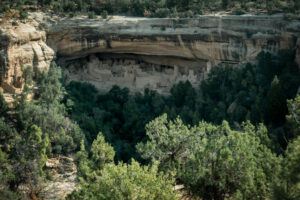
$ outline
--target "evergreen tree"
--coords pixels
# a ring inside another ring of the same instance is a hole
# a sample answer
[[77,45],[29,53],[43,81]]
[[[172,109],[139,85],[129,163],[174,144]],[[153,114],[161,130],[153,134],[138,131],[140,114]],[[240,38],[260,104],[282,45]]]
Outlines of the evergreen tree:
[[27,184],[29,188],[31,197],[32,198],[36,197],[40,189],[39,186],[43,172],[42,168],[43,168],[47,160],[46,150],[49,144],[49,138],[45,135],[44,138],[40,128],[34,125],[29,129],[29,130],[25,131],[21,139],[17,143],[15,149],[15,156],[16,162],[14,165],[14,173],[16,177],[14,181],[15,187],[19,186],[21,184]]
[[299,199],[300,197],[300,164],[299,166],[300,160],[300,137],[299,137],[289,144],[286,152],[286,156],[282,163],[282,172],[280,182],[275,182],[276,186],[274,188],[274,192],[273,199],[276,200],[290,200]]
[[113,148],[110,144],[106,143],[104,137],[101,132],[100,132],[97,137],[98,138],[94,140],[91,148],[92,158],[91,158],[95,164],[95,169],[102,169],[105,164],[108,163],[113,162],[115,156],[115,152]]
[[4,98],[2,93],[0,93],[0,117],[4,117],[7,116],[8,106]]
[[150,200],[162,199],[167,200],[173,200],[178,199],[178,197],[173,189],[175,183],[173,179],[161,173],[159,173],[156,166],[150,167],[146,166],[142,166],[136,161],[132,160],[130,164],[125,164],[121,163],[117,165],[113,164],[114,163],[104,165],[104,167],[99,177],[97,177],[95,181],[83,186],[79,191],[75,191],[66,198],[69,200],[92,199],[93,200],[104,200],[108,199],[113,200],[117,200],[121,199],[128,200],[134,199],[141,200],[145,199]]
[[288,107],[289,115],[286,116],[287,122],[287,127],[288,133],[287,138],[288,140],[293,139],[299,136],[300,134],[300,95],[297,95],[295,99],[289,100],[287,101]]
[[266,124],[281,125],[284,121],[284,117],[287,112],[286,105],[286,98],[281,86],[279,80],[277,76],[275,76],[271,84],[271,87],[267,94],[265,102],[265,109],[264,114],[265,112],[264,120]]
[[265,126],[260,126],[256,131],[255,127],[248,122],[244,125],[242,131],[237,131],[231,130],[227,122],[224,121],[221,126],[216,126],[203,122],[196,127],[189,127],[184,125],[180,119],[168,122],[166,114],[149,123],[146,128],[147,135],[150,140],[145,144],[139,143],[137,147],[143,158],[158,161],[162,170],[167,171],[171,171],[175,170],[177,173],[177,178],[183,182],[185,186],[191,193],[204,199],[224,199],[232,197],[239,199],[265,199],[270,197],[271,183],[278,180],[279,165],[280,159],[275,156],[267,146],[269,142]]

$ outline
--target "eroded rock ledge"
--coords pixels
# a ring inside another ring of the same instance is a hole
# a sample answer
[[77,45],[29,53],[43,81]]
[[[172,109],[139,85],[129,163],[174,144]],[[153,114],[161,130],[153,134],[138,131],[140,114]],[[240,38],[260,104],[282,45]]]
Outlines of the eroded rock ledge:
[[6,92],[13,93],[21,93],[24,86],[24,79],[22,75],[24,70],[29,67],[32,67],[34,71],[48,70],[50,64],[54,57],[54,52],[46,43],[46,32],[38,29],[38,23],[34,21],[28,21],[28,23],[16,22],[17,24],[13,26],[11,23],[3,25],[0,25],[0,74],[1,86]]
[[[23,69],[30,66],[37,70],[47,69],[54,58],[55,51],[58,63],[64,69],[67,79],[93,83],[102,92],[108,91],[113,84],[129,87],[133,91],[143,91],[145,86],[163,93],[167,93],[172,85],[181,80],[189,80],[195,85],[205,78],[208,71],[214,66],[219,63],[237,64],[243,62],[254,62],[258,53],[264,50],[276,53],[282,49],[289,49],[296,50],[296,61],[300,64],[300,20],[295,18],[287,20],[281,14],[269,16],[200,16],[194,19],[165,19],[124,17],[116,16],[106,20],[99,18],[90,20],[86,17],[68,18],[61,18],[39,13],[33,13],[34,19],[29,23],[21,23],[17,26],[7,25],[0,25],[0,47],[1,85],[6,91],[14,93],[22,91],[24,83],[22,73]],[[39,23],[44,23],[48,26],[46,31],[38,30]]]
[[296,49],[298,54],[297,60],[300,60],[299,50],[300,20],[285,20],[282,14],[272,16],[201,16],[195,19],[161,19],[121,17],[115,16],[110,20],[81,18],[73,19],[65,19],[58,22],[51,27],[48,32],[48,44],[56,51],[60,65],[64,66],[70,79],[90,82],[97,86],[100,91],[107,91],[113,83],[128,87],[134,91],[142,91],[146,86],[164,93],[169,90],[174,83],[180,80],[189,80],[195,84],[205,77],[205,73],[213,66],[219,63],[236,64],[242,62],[253,62],[260,51],[264,50],[276,53],[282,49]]

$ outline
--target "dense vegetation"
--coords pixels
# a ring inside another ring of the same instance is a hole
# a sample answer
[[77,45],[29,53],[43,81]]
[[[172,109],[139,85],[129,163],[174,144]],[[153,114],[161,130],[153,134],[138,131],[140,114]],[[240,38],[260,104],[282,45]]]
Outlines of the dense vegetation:
[[[34,78],[39,86],[37,93],[38,99],[27,103],[26,97],[30,90],[26,84],[25,90],[20,99],[15,101],[14,109],[9,109],[1,94],[0,109],[1,114],[0,123],[0,165],[1,171],[0,175],[1,179],[0,195],[0,199],[17,199],[16,192],[20,185],[28,185],[30,196],[34,199],[41,189],[39,184],[42,180],[46,173],[43,169],[48,156],[55,154],[70,153],[80,149],[80,141],[84,140],[84,135],[79,126],[70,121],[64,110],[64,105],[60,103],[63,97],[63,88],[60,80],[61,74],[59,69],[54,64],[50,69],[48,73],[45,72]],[[32,73],[25,73],[27,84],[32,83]]]
[[[203,81],[197,89],[188,82],[180,82],[171,89],[169,96],[163,96],[154,91],[147,90],[143,93],[131,94],[128,89],[115,86],[106,94],[99,95],[91,84],[73,82],[63,87],[60,70],[54,63],[47,73],[33,74],[29,67],[25,72],[26,86],[21,98],[16,99],[14,107],[10,109],[0,94],[0,199],[22,199],[18,187],[25,184],[28,188],[30,197],[34,199],[39,195],[41,184],[47,177],[47,172],[44,167],[47,158],[55,155],[77,153],[78,178],[81,188],[67,197],[71,199],[176,199],[180,196],[173,188],[175,184],[183,184],[187,195],[204,199],[295,199],[300,198],[299,178],[300,146],[300,95],[296,96],[300,81],[300,70],[294,61],[295,55],[290,51],[282,51],[277,56],[262,52],[259,56],[257,64],[248,64],[242,67],[235,67],[220,65],[210,72],[207,80]],[[39,86],[33,101],[27,102],[26,97],[34,83]]]
[[300,7],[300,2],[297,0],[2,0],[0,11],[7,12],[11,9],[17,9],[20,13],[19,17],[23,18],[27,16],[26,12],[29,9],[41,9],[53,12],[62,15],[68,15],[73,16],[77,13],[87,13],[90,18],[94,18],[95,14],[102,15],[105,19],[108,14],[122,14],[135,16],[156,17],[192,17],[196,15],[210,12],[227,11],[236,14],[243,14],[248,12],[255,13],[266,13],[264,12],[273,13],[279,12],[290,13],[299,13]]
[[249,120],[256,125],[262,122],[268,127],[272,143],[278,153],[283,153],[289,140],[294,139],[296,135],[286,123],[285,116],[288,110],[286,101],[295,97],[300,81],[300,71],[294,60],[294,52],[282,51],[278,57],[262,52],[258,57],[258,65],[248,64],[242,68],[223,66],[212,69],[208,79],[201,84],[200,88],[193,88],[189,82],[180,82],[172,88],[169,96],[163,96],[154,91],[145,90],[144,94],[138,93],[131,96],[128,89],[115,86],[106,94],[98,96],[95,88],[90,84],[72,82],[66,87],[67,93],[64,100],[70,117],[77,122],[84,132],[90,144],[97,136],[98,132],[102,132],[106,138],[114,147],[116,151],[116,160],[128,161],[133,157],[139,160],[139,156],[135,151],[135,144],[146,139],[144,126],[156,117],[164,113],[168,114],[169,119],[174,119],[179,115],[185,124],[197,125],[202,120],[216,124],[220,124],[223,120],[227,120],[233,128],[239,129],[242,122]]

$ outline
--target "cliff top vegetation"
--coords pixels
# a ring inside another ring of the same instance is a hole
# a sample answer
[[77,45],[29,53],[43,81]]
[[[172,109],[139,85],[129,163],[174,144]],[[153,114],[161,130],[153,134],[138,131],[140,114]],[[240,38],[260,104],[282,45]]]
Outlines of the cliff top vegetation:
[[199,15],[218,12],[222,12],[230,14],[235,14],[239,15],[247,13],[261,14],[288,13],[300,14],[300,1],[296,0],[215,0],[217,1],[209,0],[10,0],[1,0],[0,13],[10,17],[23,18],[27,18],[27,11],[39,11],[50,12],[64,16],[72,17],[79,14],[87,14],[90,18],[94,18],[98,15],[100,15],[104,18],[106,18],[108,14],[136,16],[153,17],[157,17],[162,18],[166,17],[183,18],[190,18]]

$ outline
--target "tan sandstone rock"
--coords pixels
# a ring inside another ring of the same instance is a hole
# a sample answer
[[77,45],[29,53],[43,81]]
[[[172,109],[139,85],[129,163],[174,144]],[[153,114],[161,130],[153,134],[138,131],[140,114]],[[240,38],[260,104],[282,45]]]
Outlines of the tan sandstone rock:
[[39,30],[30,23],[32,22],[24,23],[19,22],[17,26],[12,26],[9,24],[7,24],[0,26],[0,63],[1,85],[5,91],[12,93],[19,93],[22,91],[24,84],[24,80],[22,76],[24,68],[31,67],[36,71],[48,70],[50,63],[53,59],[54,55],[54,51],[46,45],[46,32]]
[[[57,53],[61,64],[66,71],[67,79],[89,82],[93,84],[101,91],[107,91],[114,84],[128,87],[133,91],[142,91],[147,87],[166,94],[173,84],[181,80],[188,80],[196,85],[205,77],[210,68],[220,63],[236,64],[242,62],[254,62],[257,55],[263,50],[275,53],[283,49],[293,49],[297,51],[297,60],[300,64],[299,46],[300,22],[297,18],[288,21],[284,19],[284,15],[271,15],[263,15],[255,16],[251,15],[235,16],[200,16],[194,19],[166,19],[123,17],[114,16],[111,20],[81,18],[63,19],[52,26],[48,32],[48,43]],[[138,61],[134,64],[120,64],[118,60],[133,60]],[[95,59],[95,55],[100,60],[100,64]],[[108,63],[105,67],[102,63]]]

